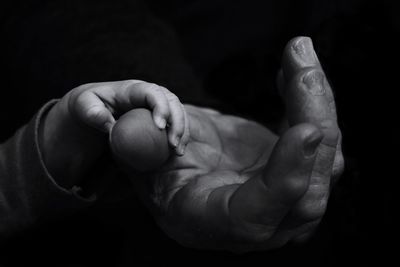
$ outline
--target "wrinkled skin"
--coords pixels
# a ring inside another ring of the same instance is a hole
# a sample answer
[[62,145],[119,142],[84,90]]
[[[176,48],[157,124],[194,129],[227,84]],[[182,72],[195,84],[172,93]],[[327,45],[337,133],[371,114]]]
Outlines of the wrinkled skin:
[[286,103],[289,128],[279,137],[260,124],[238,117],[225,115],[213,110],[186,105],[190,126],[191,138],[183,157],[173,157],[159,170],[148,175],[131,175],[135,188],[144,202],[152,212],[157,222],[168,235],[185,246],[210,249],[224,249],[239,252],[277,248],[291,241],[305,241],[317,227],[325,212],[330,190],[334,181],[339,177],[343,167],[343,159],[340,147],[341,135],[336,120],[336,113],[332,92],[316,56],[310,38],[295,38],[289,42],[285,50],[278,82],[283,99]]

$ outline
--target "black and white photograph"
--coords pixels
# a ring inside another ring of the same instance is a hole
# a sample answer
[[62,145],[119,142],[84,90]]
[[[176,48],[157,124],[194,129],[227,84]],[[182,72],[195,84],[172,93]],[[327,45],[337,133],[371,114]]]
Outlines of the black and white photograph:
[[398,189],[400,154],[400,66],[400,4],[393,0],[368,1],[364,0],[85,0],[3,0],[0,7],[0,267],[40,267],[225,266],[288,266],[292,267],[337,266],[397,266],[400,246],[394,219],[399,212]]

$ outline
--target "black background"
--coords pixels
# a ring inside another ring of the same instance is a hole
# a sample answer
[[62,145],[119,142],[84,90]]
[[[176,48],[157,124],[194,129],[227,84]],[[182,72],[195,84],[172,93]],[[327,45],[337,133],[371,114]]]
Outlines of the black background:
[[300,265],[323,266],[345,264],[387,263],[394,258],[399,242],[395,235],[394,217],[398,210],[395,199],[395,183],[398,178],[399,147],[398,90],[399,52],[397,39],[400,27],[399,11],[394,1],[343,1],[249,1],[182,1],[41,1],[3,1],[0,8],[1,60],[1,141],[10,137],[16,129],[28,121],[47,100],[60,97],[75,86],[88,82],[137,78],[162,84],[178,94],[183,101],[208,106],[214,106],[221,110],[254,119],[274,129],[283,114],[283,107],[275,88],[275,77],[279,68],[281,52],[286,42],[294,36],[305,35],[312,37],[314,45],[335,92],[339,121],[343,134],[343,147],[346,163],[345,173],[333,191],[326,215],[313,239],[304,246],[289,245],[279,250],[238,255],[225,252],[206,252],[183,248],[167,237],[158,229],[150,216],[134,197],[122,202],[102,200],[91,209],[75,216],[35,228],[7,242],[0,250],[0,265],[11,266],[71,266],[127,266],[156,263],[161,260],[167,264],[202,266],[216,263],[239,265],[246,264],[272,266]]

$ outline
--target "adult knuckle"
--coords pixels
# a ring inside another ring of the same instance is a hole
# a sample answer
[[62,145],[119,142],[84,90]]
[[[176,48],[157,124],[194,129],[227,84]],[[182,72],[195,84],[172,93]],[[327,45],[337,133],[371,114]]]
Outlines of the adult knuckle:
[[342,153],[338,153],[338,155],[336,155],[332,171],[332,174],[334,181],[337,181],[343,173],[345,168],[345,163],[344,158]]
[[314,67],[309,67],[311,68],[306,68],[300,72],[300,74],[298,82],[305,86],[309,93],[315,96],[321,96],[326,94],[327,90],[326,82],[326,78],[324,72],[318,68]]
[[293,177],[289,178],[286,178],[282,180],[282,185],[283,189],[286,194],[285,198],[285,202],[287,201],[290,203],[294,200],[298,198],[305,193],[308,188],[308,180],[306,179],[298,179],[298,177]]

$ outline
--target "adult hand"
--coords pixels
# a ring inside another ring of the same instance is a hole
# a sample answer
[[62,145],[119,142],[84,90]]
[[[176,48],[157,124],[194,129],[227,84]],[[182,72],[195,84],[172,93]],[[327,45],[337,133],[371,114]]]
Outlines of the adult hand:
[[134,187],[152,212],[157,222],[169,236],[184,245],[197,248],[226,249],[240,252],[276,248],[286,244],[289,240],[304,239],[312,233],[324,214],[333,178],[338,177],[343,167],[343,160],[340,148],[340,132],[336,122],[335,106],[332,92],[316,56],[309,38],[295,38],[287,44],[283,58],[283,75],[279,78],[283,98],[285,99],[290,127],[280,138],[264,127],[254,122],[238,117],[225,115],[213,110],[186,105],[190,128],[191,138],[183,157],[173,157],[159,170],[149,175],[134,175],[133,179]]

